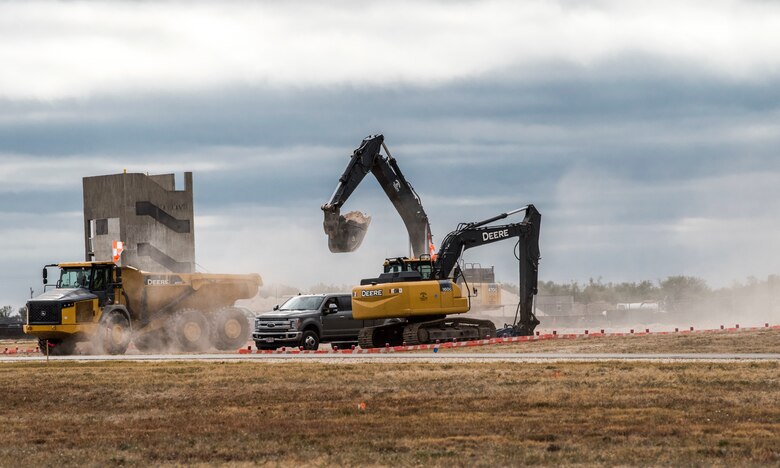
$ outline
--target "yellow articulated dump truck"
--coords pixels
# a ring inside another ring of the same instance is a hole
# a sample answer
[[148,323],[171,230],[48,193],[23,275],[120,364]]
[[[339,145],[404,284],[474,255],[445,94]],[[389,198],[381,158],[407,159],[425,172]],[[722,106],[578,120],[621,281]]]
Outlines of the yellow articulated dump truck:
[[[38,338],[41,351],[52,355],[66,355],[74,353],[78,341],[91,341],[94,351],[111,354],[123,354],[132,341],[140,351],[200,351],[213,347],[220,350],[235,349],[244,345],[249,338],[250,328],[246,310],[234,306],[236,300],[254,297],[262,283],[260,276],[255,274],[243,275],[191,273],[152,273],[108,262],[76,262],[46,265],[43,270],[44,293],[27,303],[27,318],[23,331]],[[55,268],[59,269],[56,284],[48,286],[48,271]]]

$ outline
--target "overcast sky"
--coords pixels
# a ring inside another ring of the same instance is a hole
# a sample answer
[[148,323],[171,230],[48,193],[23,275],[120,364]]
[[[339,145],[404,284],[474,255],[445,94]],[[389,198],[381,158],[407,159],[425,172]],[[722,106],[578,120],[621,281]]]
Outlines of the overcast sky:
[[[390,149],[423,200],[438,243],[458,222],[482,219],[533,202],[543,214],[541,279],[569,282],[601,277],[606,281],[653,280],[679,274],[701,276],[716,286],[780,271],[780,3],[767,1],[483,1],[343,2],[0,2],[0,304],[22,305],[31,286],[40,291],[40,267],[47,262],[83,259],[81,177],[121,172],[194,172],[197,263],[210,272],[259,272],[269,284],[353,283],[377,273],[384,257],[408,252],[404,226],[374,180],[367,178],[344,208],[365,211],[375,219],[359,252],[331,255],[322,228],[321,204],[330,196],[351,152],[367,134],[384,133]],[[496,266],[501,281],[517,282],[511,242],[468,251],[466,261]]]

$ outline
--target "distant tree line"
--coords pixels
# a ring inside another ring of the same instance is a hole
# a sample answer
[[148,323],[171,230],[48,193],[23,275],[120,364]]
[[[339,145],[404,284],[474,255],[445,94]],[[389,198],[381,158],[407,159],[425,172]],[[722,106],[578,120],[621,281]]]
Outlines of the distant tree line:
[[26,307],[23,307],[14,312],[13,306],[8,305],[0,307],[0,321],[4,322],[8,322],[25,321],[27,312]]
[[[553,281],[538,281],[539,295],[552,295],[573,296],[575,302],[588,304],[596,302],[619,303],[649,301],[663,301],[674,303],[707,299],[729,298],[745,296],[768,295],[780,294],[780,275],[770,275],[764,281],[751,276],[744,283],[736,282],[730,286],[716,289],[710,287],[705,280],[695,276],[669,276],[664,280],[653,281],[647,280],[636,282],[603,282],[601,278],[596,279],[590,278],[586,285],[578,282],[560,283]],[[507,284],[504,289],[517,293],[517,285]]]

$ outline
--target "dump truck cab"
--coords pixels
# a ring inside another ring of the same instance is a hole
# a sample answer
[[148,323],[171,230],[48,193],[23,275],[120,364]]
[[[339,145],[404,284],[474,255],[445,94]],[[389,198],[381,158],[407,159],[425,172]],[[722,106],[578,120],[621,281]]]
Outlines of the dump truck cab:
[[[79,263],[67,263],[59,264],[59,278],[55,286],[57,290],[70,289],[81,291],[85,294],[95,296],[90,299],[96,299],[99,307],[118,301],[116,295],[121,289],[121,273],[119,273],[119,280],[117,281],[116,274],[121,271],[113,262],[81,262]],[[111,287],[118,284],[119,288]]]
[[[103,343],[105,350],[112,353],[123,352],[129,343],[131,317],[124,298],[122,286],[121,269],[112,262],[72,262],[46,265],[43,270],[44,293],[26,303],[28,312],[23,332],[36,336],[41,346],[52,354],[70,354],[74,351],[76,342],[96,335],[100,326],[106,327],[107,334]],[[57,269],[56,283],[49,285],[49,270]]]

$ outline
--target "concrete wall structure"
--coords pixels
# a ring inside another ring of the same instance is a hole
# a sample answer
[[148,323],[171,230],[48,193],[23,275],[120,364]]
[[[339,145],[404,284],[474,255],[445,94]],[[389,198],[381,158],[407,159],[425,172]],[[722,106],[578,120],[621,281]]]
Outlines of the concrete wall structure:
[[112,241],[123,241],[125,246],[119,264],[156,272],[193,272],[195,264],[192,173],[184,173],[184,188],[177,191],[174,174],[148,175],[137,173],[126,173],[83,178],[85,237],[85,256],[88,261],[112,261]]

